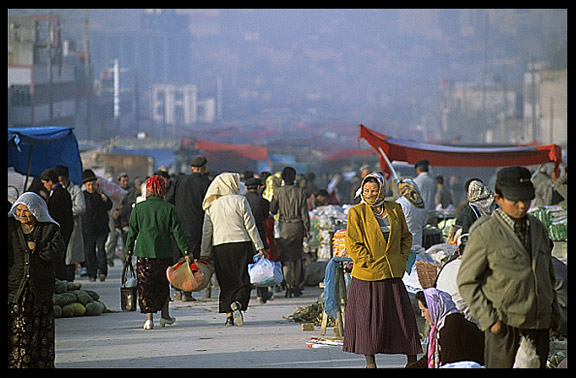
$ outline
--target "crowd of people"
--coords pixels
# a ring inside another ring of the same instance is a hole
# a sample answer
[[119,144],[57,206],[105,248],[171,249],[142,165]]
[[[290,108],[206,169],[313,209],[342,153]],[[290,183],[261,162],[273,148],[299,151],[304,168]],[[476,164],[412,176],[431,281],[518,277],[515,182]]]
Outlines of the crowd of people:
[[[128,194],[117,204],[98,186],[98,178],[90,168],[82,171],[82,187],[71,184],[66,166],[46,170],[9,208],[9,286],[9,366],[14,367],[49,367],[54,365],[54,321],[51,303],[54,278],[73,282],[76,275],[86,275],[90,281],[105,281],[116,256],[128,265],[136,255],[139,309],[146,318],[142,329],[154,329],[154,314],[160,311],[160,326],[172,325],[177,320],[169,314],[171,300],[195,301],[193,294],[170,286],[165,271],[184,256],[187,264],[200,259],[212,265],[219,290],[219,313],[225,314],[224,326],[244,326],[243,314],[248,308],[252,288],[247,268],[256,255],[281,263],[284,279],[281,285],[257,289],[258,299],[264,304],[282,289],[286,298],[303,295],[303,244],[311,235],[309,212],[321,206],[347,204],[346,249],[353,263],[347,304],[343,351],[366,356],[366,367],[376,368],[375,354],[406,354],[408,368],[433,368],[464,361],[488,367],[512,367],[521,335],[530,337],[535,344],[542,368],[546,366],[549,333],[561,325],[551,253],[553,245],[540,221],[527,212],[535,197],[540,205],[567,204],[567,176],[533,179],[530,171],[520,166],[499,169],[493,191],[478,178],[470,178],[464,186],[466,199],[461,205],[453,199],[461,197],[445,187],[443,176],[430,177],[428,160],[415,163],[415,177],[393,182],[364,164],[354,178],[297,173],[293,167],[284,167],[280,173],[226,172],[210,175],[206,157],[198,156],[190,162],[190,173],[172,176],[162,169],[144,180],[135,177],[131,186],[128,174],[120,173],[114,180]],[[423,247],[423,232],[426,225],[436,225],[440,213],[455,216],[454,228],[458,230],[458,256],[439,273],[435,287],[417,293],[419,307],[430,328],[428,351],[417,361],[417,355],[423,353],[415,314],[402,277],[411,270],[417,250]],[[388,201],[395,188],[399,197]],[[25,323],[42,327],[21,327]]]

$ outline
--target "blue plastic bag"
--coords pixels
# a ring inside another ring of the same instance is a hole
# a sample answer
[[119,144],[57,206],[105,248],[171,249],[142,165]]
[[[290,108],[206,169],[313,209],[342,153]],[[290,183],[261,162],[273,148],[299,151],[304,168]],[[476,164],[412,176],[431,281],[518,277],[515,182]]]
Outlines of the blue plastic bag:
[[281,263],[272,261],[262,257],[257,253],[253,258],[255,262],[254,264],[249,264],[248,268],[251,284],[257,287],[267,287],[282,283],[283,277]]

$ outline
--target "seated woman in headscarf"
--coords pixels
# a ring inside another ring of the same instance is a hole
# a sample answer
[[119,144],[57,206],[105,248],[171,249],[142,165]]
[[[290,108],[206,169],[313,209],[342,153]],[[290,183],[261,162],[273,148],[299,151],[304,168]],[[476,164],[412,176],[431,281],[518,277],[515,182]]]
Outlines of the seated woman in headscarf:
[[219,313],[226,313],[226,326],[244,326],[242,312],[247,310],[252,288],[248,271],[248,264],[252,262],[253,246],[261,256],[265,257],[264,245],[259,234],[249,203],[244,195],[239,195],[241,183],[239,173],[222,173],[214,178],[207,190],[202,206],[205,213],[200,258],[206,260],[213,261],[215,273],[220,287],[219,306]]
[[464,315],[459,311],[454,303],[450,294],[435,288],[429,288],[422,291],[417,291],[416,296],[423,317],[430,325],[428,352],[417,361],[408,365],[407,368],[438,368],[444,365],[460,362],[473,362],[479,365],[484,365],[484,335],[475,324],[465,319]]
[[482,216],[491,215],[493,211],[497,208],[497,204],[494,198],[494,194],[481,180],[472,180],[469,184],[467,193],[469,201],[469,204],[461,212],[455,220],[455,225],[461,227],[461,234],[469,233],[469,230],[471,226],[476,220]]
[[8,249],[7,253],[8,281],[8,368],[53,368],[55,356],[55,338],[53,297],[55,282],[54,262],[63,258],[66,252],[65,242],[59,230],[59,225],[49,214],[46,201],[35,192],[25,192],[14,203],[8,214]]
[[163,177],[155,175],[148,178],[146,185],[146,200],[135,204],[130,216],[128,233],[126,243],[126,261],[130,263],[132,255],[138,256],[136,271],[138,282],[138,300],[141,313],[146,314],[146,320],[143,327],[146,331],[154,328],[153,314],[161,310],[160,326],[171,325],[177,320],[169,315],[170,285],[166,275],[166,270],[173,263],[172,234],[182,254],[188,259],[189,246],[179,221],[175,206],[165,201],[166,183]]

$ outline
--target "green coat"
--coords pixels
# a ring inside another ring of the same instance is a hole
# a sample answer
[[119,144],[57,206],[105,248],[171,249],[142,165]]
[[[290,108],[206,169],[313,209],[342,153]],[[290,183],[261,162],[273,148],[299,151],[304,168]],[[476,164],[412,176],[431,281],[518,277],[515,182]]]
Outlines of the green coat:
[[559,309],[554,285],[555,279],[551,258],[552,244],[542,223],[533,216],[529,215],[532,252],[527,252],[514,232],[496,211],[490,216],[482,217],[473,224],[457,276],[457,282],[461,296],[468,305],[472,314],[478,321],[482,330],[486,330],[498,319],[511,327],[527,329],[548,329],[551,325],[551,320],[558,321]]
[[126,253],[130,255],[134,254],[135,256],[149,258],[173,258],[171,235],[173,235],[180,249],[184,255],[188,254],[189,247],[181,227],[174,205],[168,203],[157,197],[150,197],[144,201],[135,204],[130,216],[129,227],[126,243]]

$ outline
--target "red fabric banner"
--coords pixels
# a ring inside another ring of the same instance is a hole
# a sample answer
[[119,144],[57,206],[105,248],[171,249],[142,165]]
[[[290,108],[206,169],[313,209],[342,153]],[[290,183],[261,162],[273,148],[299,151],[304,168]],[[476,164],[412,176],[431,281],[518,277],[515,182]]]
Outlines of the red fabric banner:
[[240,145],[224,143],[215,142],[203,140],[196,140],[196,148],[206,151],[217,152],[226,152],[230,154],[234,154],[242,156],[242,157],[258,161],[268,161],[268,153],[266,147],[260,147],[249,145]]
[[387,165],[386,160],[382,155],[379,149],[388,157],[389,161],[402,161],[413,164],[422,159],[428,160],[432,166],[473,167],[527,166],[551,162],[555,163],[555,171],[559,170],[559,165],[562,161],[562,155],[560,146],[553,144],[534,146],[502,147],[466,147],[426,144],[392,137],[376,132],[359,123],[360,131],[359,137],[364,139],[380,154],[380,166],[389,176],[391,172]]

